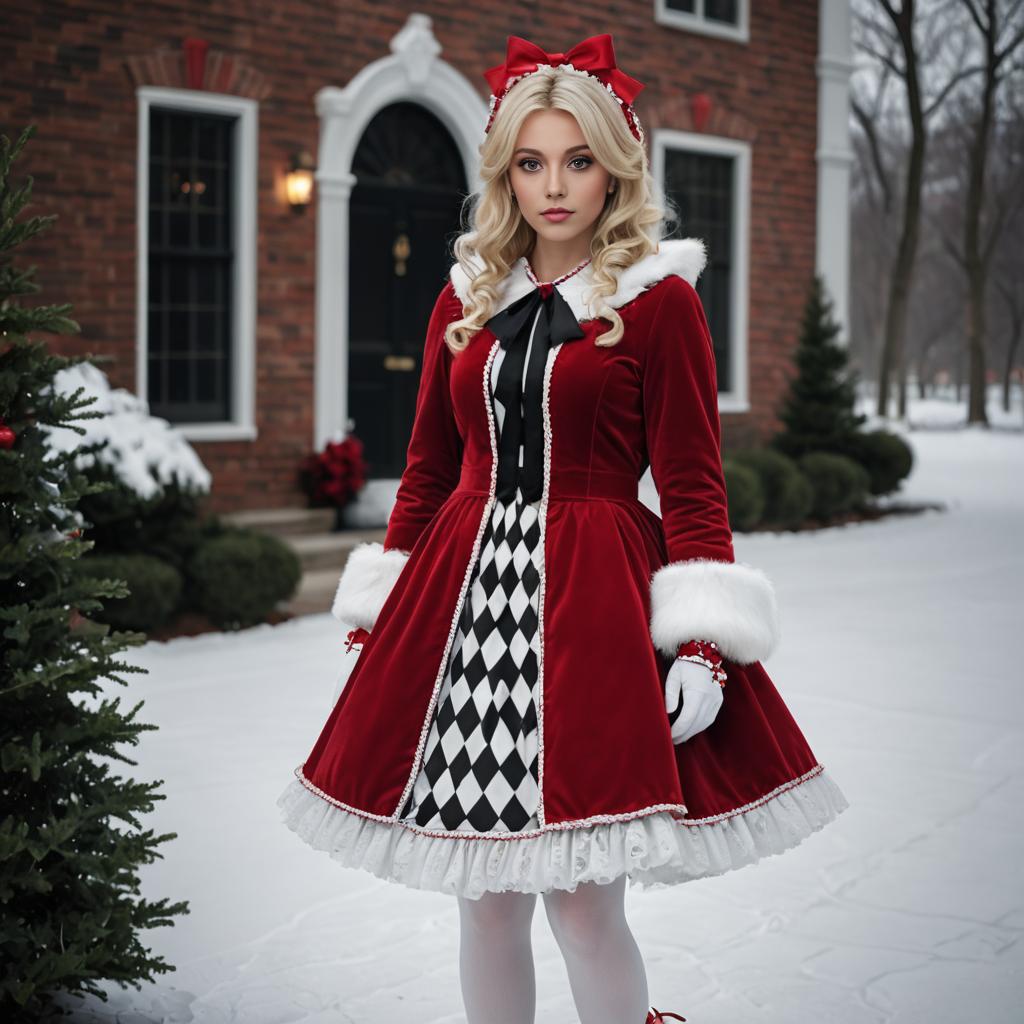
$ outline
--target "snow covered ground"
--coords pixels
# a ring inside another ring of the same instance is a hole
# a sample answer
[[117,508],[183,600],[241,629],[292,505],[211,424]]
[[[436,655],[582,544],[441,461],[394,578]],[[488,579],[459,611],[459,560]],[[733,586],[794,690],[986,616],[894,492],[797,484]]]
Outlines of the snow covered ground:
[[[958,416],[946,402],[914,404],[910,419],[929,428],[908,434],[918,461],[900,499],[946,502],[946,509],[809,533],[736,535],[736,558],[763,568],[776,583],[784,638],[766,668],[852,807],[794,850],[722,876],[645,894],[627,890],[627,913],[647,963],[652,1003],[698,1024],[963,1024],[1008,1024],[1024,1020],[1024,894],[1019,873],[1024,857],[1024,680],[1013,650],[1022,625],[1024,444],[1019,407],[1008,417],[993,411],[995,430],[947,429]],[[147,897],[191,900],[191,914],[142,938],[178,968],[139,991],[108,985],[110,1004],[91,999],[78,1020],[337,1024],[396,1020],[443,1024],[463,1021],[457,969],[458,920],[453,897],[408,889],[338,865],[279,825],[275,800],[314,741],[329,709],[343,637],[340,625],[325,613],[234,635],[216,634],[147,645],[126,655],[150,671],[116,690],[127,704],[146,699],[138,718],[161,726],[142,737],[135,777],[166,780],[152,827],[179,833],[142,877]],[[577,1021],[562,962],[539,901],[533,929],[538,979],[538,1024]]]

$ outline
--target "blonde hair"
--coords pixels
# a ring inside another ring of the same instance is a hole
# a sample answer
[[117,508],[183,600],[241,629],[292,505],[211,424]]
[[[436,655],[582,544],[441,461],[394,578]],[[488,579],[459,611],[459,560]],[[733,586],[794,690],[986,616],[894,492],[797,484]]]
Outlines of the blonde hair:
[[468,196],[470,230],[457,236],[452,250],[470,281],[467,298],[463,302],[464,317],[447,325],[445,340],[454,353],[463,350],[494,312],[499,285],[517,260],[530,251],[536,235],[511,198],[507,174],[524,119],[534,111],[557,109],[573,114],[598,163],[611,174],[617,183],[595,225],[591,248],[593,283],[587,299],[599,316],[609,320],[613,326],[594,341],[603,348],[617,344],[623,335],[623,320],[616,310],[599,300],[612,296],[617,290],[619,273],[655,250],[662,235],[658,226],[678,220],[672,201],[655,202],[656,189],[643,145],[632,135],[619,103],[600,81],[582,71],[543,66],[517,83],[503,99],[489,131],[479,149],[481,190]]

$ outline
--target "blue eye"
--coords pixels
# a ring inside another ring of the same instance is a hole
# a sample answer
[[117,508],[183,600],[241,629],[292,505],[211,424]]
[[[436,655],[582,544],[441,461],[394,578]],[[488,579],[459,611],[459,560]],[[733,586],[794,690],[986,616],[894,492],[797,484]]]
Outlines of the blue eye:
[[[584,161],[584,167],[578,168],[581,171],[594,162],[591,158],[584,156],[580,156],[572,159],[569,163],[575,163],[578,161]],[[521,168],[526,169],[525,165],[527,164],[540,162],[533,158],[524,158],[517,164]]]

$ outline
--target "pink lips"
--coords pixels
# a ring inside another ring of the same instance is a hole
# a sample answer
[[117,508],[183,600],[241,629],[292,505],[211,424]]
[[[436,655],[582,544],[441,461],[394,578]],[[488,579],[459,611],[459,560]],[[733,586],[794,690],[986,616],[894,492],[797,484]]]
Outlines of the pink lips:
[[557,212],[546,212],[542,214],[544,217],[553,222],[558,222],[562,221],[571,215],[571,211],[559,211]]

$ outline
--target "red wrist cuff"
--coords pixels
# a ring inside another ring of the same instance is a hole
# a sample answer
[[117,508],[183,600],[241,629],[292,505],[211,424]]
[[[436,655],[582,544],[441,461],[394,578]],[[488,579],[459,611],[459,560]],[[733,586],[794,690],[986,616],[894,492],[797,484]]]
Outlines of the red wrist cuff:
[[706,665],[711,670],[713,679],[721,686],[725,685],[727,677],[725,670],[722,664],[723,658],[716,645],[713,641],[701,640],[689,640],[679,645],[677,652],[677,659],[690,660]]

